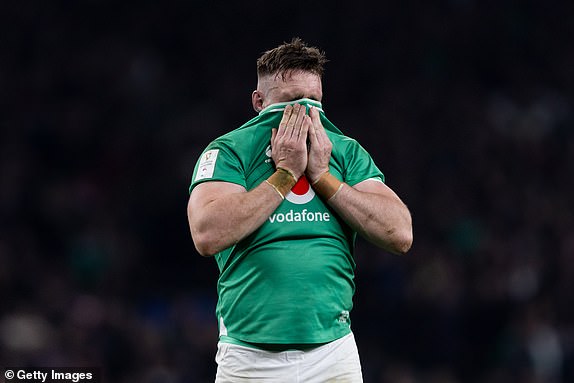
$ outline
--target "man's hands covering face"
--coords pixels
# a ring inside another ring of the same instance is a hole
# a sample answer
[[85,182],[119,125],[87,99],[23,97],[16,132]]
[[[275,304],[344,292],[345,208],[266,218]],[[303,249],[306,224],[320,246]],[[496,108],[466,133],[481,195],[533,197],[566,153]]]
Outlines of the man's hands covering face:
[[[309,116],[305,114],[306,108],[302,105],[296,104],[286,106],[278,129],[272,129],[271,145],[272,149],[272,158],[276,166],[290,171],[298,179],[305,173],[310,183],[317,180],[323,173],[328,171],[332,145],[321,122],[318,110],[314,107],[310,108]],[[309,151],[307,147],[307,139],[310,144]]]

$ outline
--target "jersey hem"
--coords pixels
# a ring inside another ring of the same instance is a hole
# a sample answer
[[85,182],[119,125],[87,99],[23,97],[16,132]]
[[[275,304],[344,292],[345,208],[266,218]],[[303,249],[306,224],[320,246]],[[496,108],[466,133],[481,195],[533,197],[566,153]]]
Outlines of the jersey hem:
[[353,332],[349,328],[346,332],[338,336],[330,338],[327,340],[315,342],[290,342],[286,343],[282,342],[277,343],[267,342],[255,342],[242,340],[228,335],[221,335],[219,338],[219,342],[237,345],[250,348],[269,351],[277,351],[298,350],[302,351],[312,349],[333,342],[346,336]]

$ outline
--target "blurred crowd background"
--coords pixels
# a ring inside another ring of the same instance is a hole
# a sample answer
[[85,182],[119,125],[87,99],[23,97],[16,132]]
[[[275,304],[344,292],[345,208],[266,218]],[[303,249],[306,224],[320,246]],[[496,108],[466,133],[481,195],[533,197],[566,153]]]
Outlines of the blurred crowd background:
[[200,153],[210,141],[254,116],[249,97],[256,84],[255,60],[263,52],[296,35],[327,52],[323,105],[329,118],[347,134],[359,140],[383,170],[389,184],[405,201],[413,213],[415,241],[411,252],[402,258],[388,254],[359,239],[357,249],[357,291],[352,319],[367,383],[565,383],[574,381],[574,119],[574,5],[571,1],[499,0],[441,0],[432,2],[270,3],[222,1],[114,2],[84,1],[0,2],[0,366],[100,366],[108,382],[180,383],[214,381],[217,334],[215,315],[217,267],[214,260],[197,255],[187,227],[186,206],[191,173]]

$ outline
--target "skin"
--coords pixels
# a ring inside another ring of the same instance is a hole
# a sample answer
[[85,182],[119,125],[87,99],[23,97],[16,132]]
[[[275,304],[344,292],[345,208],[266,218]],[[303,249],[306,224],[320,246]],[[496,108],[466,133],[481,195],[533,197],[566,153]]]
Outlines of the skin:
[[[190,230],[197,251],[204,256],[211,256],[235,244],[258,229],[283,201],[274,188],[265,182],[248,192],[240,185],[224,182],[204,182],[195,187],[190,196],[187,209]],[[412,246],[412,224],[410,212],[394,191],[383,183],[372,180],[367,180],[352,186],[345,184],[328,203],[354,230],[376,245],[392,253],[404,255]],[[329,169],[332,145],[320,121],[319,112],[312,108],[307,116],[304,108],[297,104],[286,107],[279,127],[271,132],[272,158],[276,166],[290,170],[298,178],[304,174],[311,184]],[[258,112],[271,104],[305,98],[322,101],[322,85],[320,76],[308,72],[294,71],[286,74],[285,78],[271,75],[259,78],[257,88],[252,94],[253,109]],[[307,137],[311,145],[307,150]]]

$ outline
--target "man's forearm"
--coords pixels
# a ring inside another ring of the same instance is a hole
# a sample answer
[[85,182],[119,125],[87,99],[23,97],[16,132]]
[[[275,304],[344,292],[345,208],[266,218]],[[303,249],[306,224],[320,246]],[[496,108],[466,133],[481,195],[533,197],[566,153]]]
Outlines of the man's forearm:
[[[190,219],[190,227],[193,239],[197,249],[202,255],[208,256],[213,255],[235,244],[259,228],[278,206],[282,201],[272,186],[265,182],[248,192],[242,192],[226,194],[208,202],[194,213],[193,219]],[[191,205],[187,210],[195,208]]]
[[390,196],[357,190],[344,183],[343,186],[328,202],[347,223],[361,235],[379,247],[396,254],[406,253],[410,249],[412,242],[412,225],[411,216],[408,209],[400,199]]

